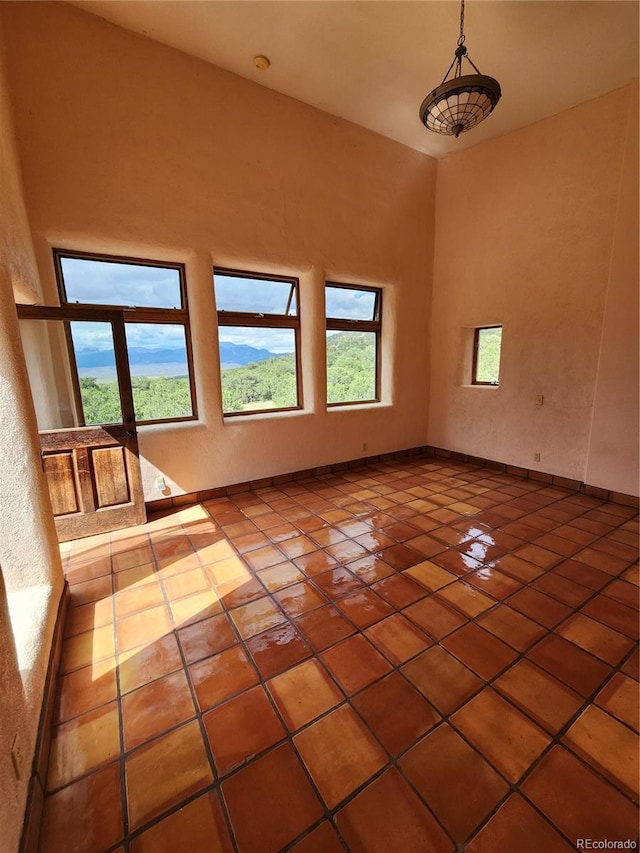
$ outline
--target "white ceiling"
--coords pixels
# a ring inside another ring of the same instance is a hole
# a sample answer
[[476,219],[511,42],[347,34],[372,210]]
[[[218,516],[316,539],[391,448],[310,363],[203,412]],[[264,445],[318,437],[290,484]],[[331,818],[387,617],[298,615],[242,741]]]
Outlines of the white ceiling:
[[[503,97],[492,115],[482,124],[456,140],[426,131],[417,114],[425,94],[440,84],[453,57],[459,31],[459,0],[231,0],[75,0],[74,5],[133,31],[196,56],[253,81],[351,121],[437,158],[533,122],[620,87],[638,75],[638,0],[466,0],[465,33],[469,54],[482,73],[495,77],[501,84]],[[266,54],[273,64],[263,73],[254,68],[253,56]]]

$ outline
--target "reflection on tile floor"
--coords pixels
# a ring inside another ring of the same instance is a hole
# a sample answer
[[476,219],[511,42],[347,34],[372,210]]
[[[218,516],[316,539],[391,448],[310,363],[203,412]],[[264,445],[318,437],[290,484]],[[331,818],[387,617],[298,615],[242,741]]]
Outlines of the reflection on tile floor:
[[72,605],[67,619],[41,839],[42,853],[269,851],[436,851],[571,851],[579,839],[636,839],[638,790],[638,519],[634,509],[443,459],[415,457],[240,494],[166,514],[144,526],[61,545]]

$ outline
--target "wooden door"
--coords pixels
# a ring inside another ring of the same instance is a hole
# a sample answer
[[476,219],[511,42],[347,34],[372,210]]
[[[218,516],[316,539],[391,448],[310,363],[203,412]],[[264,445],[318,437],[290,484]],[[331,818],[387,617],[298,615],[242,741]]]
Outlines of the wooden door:
[[[46,476],[59,540],[65,541],[143,523],[146,518],[140,471],[136,426],[122,311],[115,310],[18,306],[18,313],[39,430],[43,470]],[[82,386],[75,358],[74,332],[94,337],[103,349],[96,348],[106,362],[113,362],[113,378],[101,388],[109,396],[102,408],[94,406],[94,398],[101,395],[100,386],[90,379],[88,388]],[[109,423],[95,423],[101,416]]]

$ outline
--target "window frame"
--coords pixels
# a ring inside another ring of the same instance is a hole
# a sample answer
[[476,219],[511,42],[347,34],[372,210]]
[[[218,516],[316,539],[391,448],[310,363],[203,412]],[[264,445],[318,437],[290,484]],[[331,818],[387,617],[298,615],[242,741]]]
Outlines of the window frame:
[[[126,329],[127,323],[171,325],[183,325],[185,333],[185,345],[192,414],[184,416],[143,420],[136,417],[136,425],[140,426],[194,421],[198,419],[198,414],[187,290],[185,264],[177,262],[167,262],[144,258],[53,248],[54,267],[60,305],[64,307],[77,306],[102,312],[121,312]],[[83,303],[68,300],[63,275],[62,262],[63,258],[108,262],[176,270],[179,277],[181,308],[163,308],[141,307],[107,304]],[[71,334],[69,328],[66,335],[70,361],[74,396],[77,402],[81,400],[80,384]],[[84,411],[81,404],[79,410],[84,422]],[[131,383],[133,378],[129,367],[129,377]]]
[[[373,399],[337,402],[326,401],[327,408],[364,405],[381,402],[381,345],[383,289],[379,287],[339,282],[328,279],[325,283],[325,315],[326,331],[347,331],[374,332],[376,336],[375,341],[376,348],[375,367],[375,395]],[[373,315],[374,319],[366,320],[351,318],[327,318],[326,299],[326,291],[328,287],[339,288],[345,290],[357,290],[375,294]],[[328,383],[324,389],[328,398]],[[325,366],[326,364],[326,349],[325,351]],[[325,333],[325,343],[327,338]]]
[[493,324],[479,327],[474,327],[473,354],[472,362],[471,385],[498,388],[500,385],[500,364],[502,352],[502,336],[500,343],[500,356],[498,364],[498,382],[488,382],[477,379],[478,359],[478,353],[480,342],[480,332],[491,329],[499,329],[503,330],[503,325],[499,324]]
[[[296,376],[296,396],[297,402],[294,406],[260,409],[252,409],[248,411],[224,412],[224,403],[221,403],[223,418],[229,418],[297,411],[303,409],[300,307],[300,286],[298,277],[227,268],[214,265],[212,282],[215,300],[215,274],[236,278],[253,279],[260,281],[282,281],[292,285],[287,306],[288,310],[295,294],[295,314],[278,314],[255,312],[230,311],[222,309],[216,309],[218,327],[263,328],[294,329]],[[222,396],[222,368],[220,364],[220,387]],[[218,333],[218,347],[221,341]]]

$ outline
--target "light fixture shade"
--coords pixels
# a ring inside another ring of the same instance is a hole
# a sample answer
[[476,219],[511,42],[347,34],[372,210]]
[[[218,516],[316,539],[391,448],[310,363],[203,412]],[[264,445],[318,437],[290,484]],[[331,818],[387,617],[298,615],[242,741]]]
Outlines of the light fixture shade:
[[490,114],[497,104],[501,96],[500,86],[494,78],[479,74],[456,77],[444,82],[429,94],[422,103],[419,112],[421,121],[430,130],[438,133],[457,137],[482,121]]

